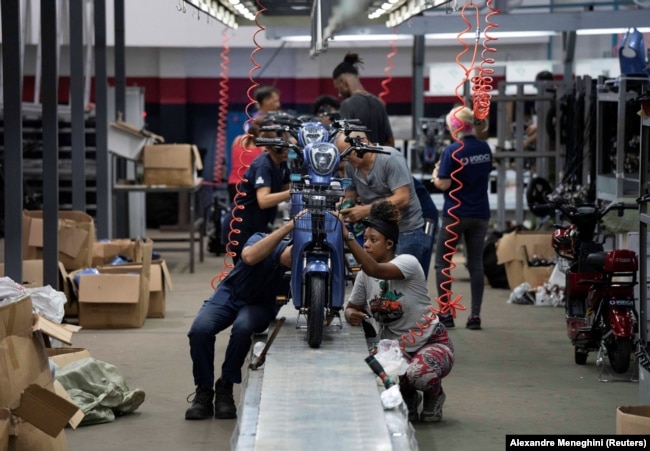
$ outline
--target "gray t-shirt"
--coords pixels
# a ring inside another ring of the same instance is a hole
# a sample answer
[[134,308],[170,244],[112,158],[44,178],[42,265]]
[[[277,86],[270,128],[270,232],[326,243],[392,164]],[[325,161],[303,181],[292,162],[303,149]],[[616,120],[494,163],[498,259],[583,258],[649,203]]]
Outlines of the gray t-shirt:
[[348,163],[345,167],[345,176],[351,179],[352,183],[348,190],[354,191],[364,204],[370,204],[378,200],[386,198],[392,195],[393,191],[404,186],[409,185],[409,201],[408,206],[400,211],[401,217],[398,226],[401,233],[424,227],[424,222],[420,205],[413,182],[413,178],[403,156],[398,150],[391,147],[382,146],[382,150],[390,152],[390,154],[376,154],[375,162],[367,177],[357,168]]
[[[391,339],[401,341],[402,334],[407,337],[405,351],[414,352],[426,343],[433,332],[439,320],[437,316],[431,323],[430,327],[425,328],[421,336],[416,321],[425,327],[426,321],[422,315],[433,316],[430,309],[432,305],[427,288],[427,283],[421,266],[416,258],[409,254],[403,254],[395,257],[390,263],[396,265],[404,276],[403,280],[393,280],[385,281],[367,276],[363,271],[358,273],[348,300],[351,304],[365,306],[367,311],[370,311],[369,302],[376,297],[387,297],[398,300],[402,305],[403,316],[387,324],[380,324],[379,335],[381,339]],[[409,333],[411,330],[415,332],[412,337]],[[386,290],[381,290],[383,285]]]

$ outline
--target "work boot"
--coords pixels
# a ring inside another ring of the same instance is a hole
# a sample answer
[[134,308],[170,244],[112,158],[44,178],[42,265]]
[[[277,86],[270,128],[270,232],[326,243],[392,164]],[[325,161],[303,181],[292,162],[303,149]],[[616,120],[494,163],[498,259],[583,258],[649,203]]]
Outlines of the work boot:
[[220,378],[215,384],[214,416],[218,419],[232,419],[237,417],[233,394],[233,384]]
[[442,408],[446,398],[445,392],[441,389],[438,395],[434,395],[424,391],[424,397],[423,408],[420,417],[420,422],[440,422],[442,419]]
[[214,391],[210,388],[199,386],[198,385],[194,394],[194,398],[190,402],[188,396],[188,401],[193,404],[186,410],[185,417],[186,420],[200,420],[210,418],[213,416],[213,405]]

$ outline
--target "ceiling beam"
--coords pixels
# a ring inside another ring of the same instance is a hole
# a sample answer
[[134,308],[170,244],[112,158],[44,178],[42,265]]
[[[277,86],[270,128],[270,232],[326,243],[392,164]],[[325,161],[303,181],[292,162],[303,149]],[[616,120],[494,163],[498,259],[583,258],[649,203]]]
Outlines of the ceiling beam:
[[[648,26],[647,15],[637,10],[600,11],[592,11],[545,13],[520,13],[500,14],[493,17],[492,21],[499,26],[493,31],[573,31],[581,29],[597,29],[643,27]],[[417,35],[435,33],[447,33],[460,32],[464,27],[460,20],[460,15],[426,16],[414,17],[395,28],[395,33]],[[302,35],[310,35],[309,24],[292,17],[292,24],[283,18],[274,18],[270,17],[264,19],[263,23],[266,28],[267,39],[279,39],[285,36]],[[362,19],[354,23],[350,23],[340,29],[337,34],[386,34],[389,29],[384,22],[372,21]]]

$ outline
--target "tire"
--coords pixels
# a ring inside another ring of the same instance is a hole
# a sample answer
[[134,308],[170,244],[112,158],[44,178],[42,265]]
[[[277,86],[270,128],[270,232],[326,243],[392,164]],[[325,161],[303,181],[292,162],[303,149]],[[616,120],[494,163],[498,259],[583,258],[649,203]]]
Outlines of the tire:
[[632,338],[619,338],[614,340],[606,346],[610,364],[614,372],[621,374],[628,371],[630,364],[630,357],[633,350]]
[[307,340],[310,347],[315,348],[320,347],[323,336],[326,303],[325,299],[327,291],[325,276],[321,274],[314,274],[309,278],[307,286],[306,298],[310,300],[307,318]]
[[588,352],[582,348],[575,347],[574,350],[574,359],[576,364],[581,365],[585,365],[587,360],[588,354]]
[[552,192],[553,190],[550,184],[545,178],[539,177],[534,177],[529,183],[526,192],[526,198],[529,209],[536,217],[543,217],[553,214],[553,209],[549,203],[548,197]]

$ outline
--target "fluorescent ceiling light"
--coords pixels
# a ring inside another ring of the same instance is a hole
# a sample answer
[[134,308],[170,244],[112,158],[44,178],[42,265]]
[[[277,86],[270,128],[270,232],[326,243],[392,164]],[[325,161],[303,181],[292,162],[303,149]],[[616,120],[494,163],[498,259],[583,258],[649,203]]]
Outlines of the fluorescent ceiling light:
[[336,35],[331,38],[331,40],[338,41],[363,41],[396,40],[413,39],[413,35],[397,34],[361,34],[357,35],[351,34],[353,35]]
[[[384,40],[388,41],[393,40],[401,40],[412,39],[413,35],[397,34],[361,34],[357,35],[336,35],[329,39],[332,41],[342,42],[347,41],[375,41]],[[311,35],[293,35],[291,36],[285,36],[281,38],[282,41],[293,42],[311,42]]]
[[[490,31],[489,36],[495,39],[501,38],[546,37],[559,35],[559,32],[549,31],[518,31],[508,32]],[[426,34],[424,38],[431,39],[457,39],[460,33],[433,33],[431,34]],[[475,35],[472,31],[464,34],[463,39],[475,39]],[[482,34],[481,38],[485,39],[485,34]]]
[[[617,34],[621,34],[627,32],[628,28],[612,28],[608,29],[605,28],[601,29],[587,29],[577,30],[576,33],[578,35],[598,35]],[[650,28],[637,28],[638,32],[645,33],[650,32]]]

